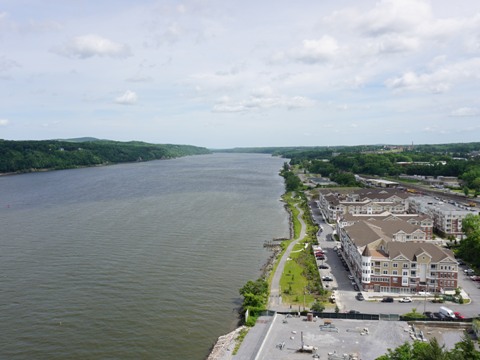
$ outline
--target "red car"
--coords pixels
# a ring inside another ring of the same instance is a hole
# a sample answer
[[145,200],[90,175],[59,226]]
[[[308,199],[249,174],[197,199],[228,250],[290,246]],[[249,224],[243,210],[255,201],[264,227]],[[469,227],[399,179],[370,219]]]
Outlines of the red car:
[[454,312],[455,318],[460,319],[465,319],[465,317],[459,312]]

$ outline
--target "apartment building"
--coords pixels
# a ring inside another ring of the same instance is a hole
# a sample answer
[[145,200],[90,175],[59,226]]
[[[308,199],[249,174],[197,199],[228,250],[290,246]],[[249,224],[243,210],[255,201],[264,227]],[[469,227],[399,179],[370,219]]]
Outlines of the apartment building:
[[478,215],[478,210],[473,209],[469,209],[459,204],[453,203],[449,203],[427,196],[417,196],[411,198],[409,202],[409,212],[414,213],[419,213],[424,214],[432,218],[434,229],[444,236],[453,236],[460,239],[462,235],[462,222],[468,213]]
[[399,214],[406,213],[408,209],[408,194],[394,189],[363,189],[347,192],[334,192],[327,189],[325,190],[320,190],[319,195],[318,206],[328,221],[335,222],[341,215],[348,214],[379,214],[387,212],[394,214]]
[[420,291],[439,292],[456,289],[457,283],[458,265],[451,251],[437,246],[424,240],[425,233],[420,229],[410,224],[411,228],[405,225],[405,221],[390,221],[371,220],[369,221],[359,221],[346,226],[340,222],[337,223],[337,230],[342,246],[343,255],[348,263],[355,277],[365,291],[374,291],[404,293],[414,293]]
[[373,220],[386,221],[396,221],[401,220],[406,222],[411,225],[414,225],[420,228],[425,234],[425,240],[428,241],[433,239],[433,220],[428,216],[424,214],[394,214],[387,212],[379,214],[346,214],[342,215],[339,219],[342,225],[343,226],[347,226],[359,221]]

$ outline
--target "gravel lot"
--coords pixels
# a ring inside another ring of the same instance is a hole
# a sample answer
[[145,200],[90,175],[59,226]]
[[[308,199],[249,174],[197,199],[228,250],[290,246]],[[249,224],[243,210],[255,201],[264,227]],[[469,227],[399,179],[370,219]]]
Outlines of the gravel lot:
[[[305,317],[294,317],[286,318],[282,315],[277,315],[257,359],[287,359],[291,360],[300,359],[311,359],[313,354],[298,352],[302,345],[301,337],[303,332],[304,344],[313,346],[317,348],[316,353],[323,359],[328,359],[328,354],[335,352],[340,355],[347,354],[357,355],[357,359],[373,359],[385,353],[388,348],[395,347],[402,344],[410,339],[407,323],[394,321],[365,321],[332,319],[332,324],[337,328],[338,332],[320,330],[320,325],[324,325],[324,319],[316,319],[308,323]],[[361,334],[364,328],[368,328],[368,334]],[[281,350],[279,345],[285,343]]]

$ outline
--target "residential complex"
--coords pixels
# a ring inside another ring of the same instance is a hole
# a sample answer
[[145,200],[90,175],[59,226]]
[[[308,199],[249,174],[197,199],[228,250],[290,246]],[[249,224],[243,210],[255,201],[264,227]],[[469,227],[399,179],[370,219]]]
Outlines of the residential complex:
[[461,238],[462,234],[462,220],[470,213],[479,214],[476,210],[457,203],[453,201],[445,202],[435,198],[424,196],[412,196],[409,200],[409,213],[422,213],[432,218],[435,230],[439,233],[447,237],[452,236],[456,238]]
[[[451,251],[440,247],[425,240],[425,234],[422,230],[418,229],[402,220],[392,221],[360,221],[348,226],[342,226],[339,221],[337,231],[342,245],[343,255],[347,261],[353,274],[364,290],[387,292],[410,293],[421,291],[428,291],[435,292],[455,289],[457,285],[457,279],[458,265]],[[411,232],[404,231],[408,228],[405,224],[410,225]]]
[[319,192],[319,199],[318,203],[319,207],[323,212],[327,220],[334,223],[342,214],[379,214],[387,212],[394,214],[402,214],[407,212],[408,208],[408,199],[409,195],[402,191],[387,189],[372,189],[368,188],[359,190],[355,192],[344,192],[334,191],[326,189]]
[[336,223],[336,231],[342,246],[342,253],[352,272],[357,283],[366,291],[372,291],[406,293],[415,293],[420,291],[437,292],[457,289],[458,265],[451,250],[435,245],[433,230],[442,235],[461,237],[462,219],[473,210],[457,204],[446,203],[431,197],[417,196],[395,189],[381,188],[383,189],[364,189],[346,192],[335,192],[327,190],[320,190],[318,204],[320,209],[327,220]]

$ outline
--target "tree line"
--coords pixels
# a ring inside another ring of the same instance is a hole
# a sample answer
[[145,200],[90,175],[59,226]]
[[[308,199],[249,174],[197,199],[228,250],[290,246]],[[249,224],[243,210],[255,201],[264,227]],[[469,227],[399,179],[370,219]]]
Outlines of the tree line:
[[480,352],[476,349],[475,344],[469,335],[465,333],[463,338],[460,342],[456,343],[453,349],[449,350],[439,344],[436,338],[433,338],[427,342],[416,341],[412,343],[407,342],[394,349],[389,349],[387,354],[380,356],[375,360],[480,360]]
[[277,154],[290,159],[290,165],[296,165],[311,173],[320,174],[341,185],[350,186],[355,185],[354,174],[396,177],[402,174],[438,177],[439,176],[450,176],[457,177],[462,180],[467,188],[474,190],[475,194],[480,194],[480,156],[470,156],[480,149],[480,143],[472,143],[470,144],[424,145],[402,151],[384,151],[380,149],[374,150],[370,149],[366,150],[360,147],[327,149],[292,150],[288,149],[278,150]]
[[54,170],[93,166],[127,162],[144,161],[173,158],[190,155],[206,154],[210,153],[209,149],[187,145],[159,144],[152,144],[141,142],[121,142],[102,140],[79,142],[60,140],[28,141],[16,141],[0,140],[0,173],[16,173],[43,170]]

